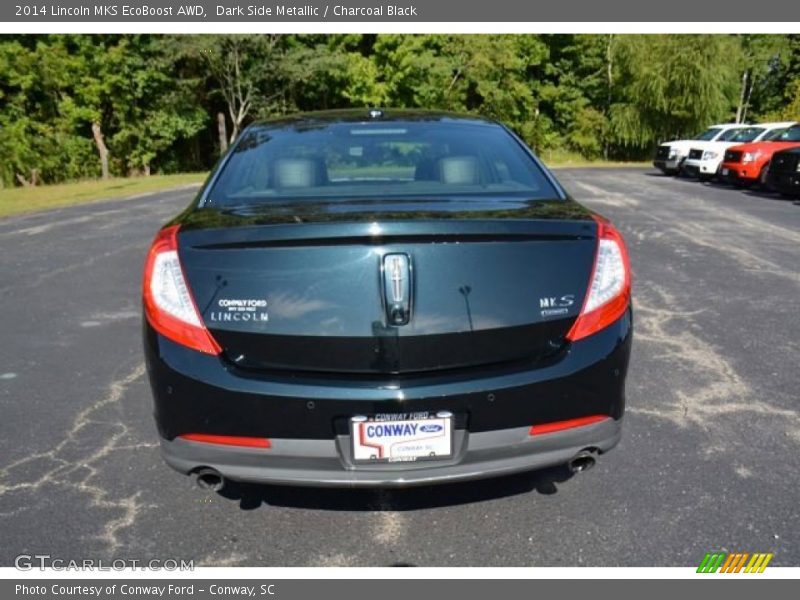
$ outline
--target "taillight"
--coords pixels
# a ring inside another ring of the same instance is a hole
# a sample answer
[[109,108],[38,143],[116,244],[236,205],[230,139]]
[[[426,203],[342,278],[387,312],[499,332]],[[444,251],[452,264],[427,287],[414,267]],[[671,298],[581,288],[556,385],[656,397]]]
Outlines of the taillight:
[[177,237],[179,224],[160,230],[153,243],[146,258],[143,287],[143,299],[146,318],[153,328],[162,335],[177,343],[202,352],[216,355],[220,353],[221,349],[203,324],[193,298],[185,280],[178,255]]
[[566,336],[569,341],[576,341],[596,333],[619,319],[629,307],[631,294],[631,279],[629,259],[626,246],[622,237],[609,221],[595,216],[598,226],[598,239],[594,266],[583,306],[579,316]]

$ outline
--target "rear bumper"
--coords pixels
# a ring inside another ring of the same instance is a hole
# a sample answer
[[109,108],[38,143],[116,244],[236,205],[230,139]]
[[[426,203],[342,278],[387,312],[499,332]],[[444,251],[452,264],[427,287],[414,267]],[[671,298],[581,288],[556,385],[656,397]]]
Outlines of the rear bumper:
[[312,486],[353,487],[401,487],[455,482],[509,474],[563,464],[585,449],[606,452],[615,446],[621,437],[621,420],[608,419],[601,422],[560,432],[530,436],[526,427],[471,434],[462,430],[456,437],[456,453],[452,460],[440,464],[424,463],[397,463],[377,466],[355,467],[349,461],[350,437],[344,434],[333,440],[272,439],[270,449],[238,448],[193,442],[178,438],[171,441],[161,439],[161,450],[165,461],[179,472],[187,474],[201,466],[213,467],[227,479],[261,483]]
[[[220,358],[186,349],[160,336],[145,323],[145,353],[164,459],[184,474],[202,466],[214,467],[230,479],[312,485],[409,485],[469,479],[538,468],[566,462],[585,447],[606,451],[616,444],[625,405],[624,389],[632,338],[632,311],[604,330],[568,346],[546,364],[470,370],[411,378],[361,379],[293,373],[246,373]],[[433,463],[398,463],[368,468],[348,462],[350,418],[355,415],[449,411],[454,414],[455,443],[452,460]],[[178,436],[192,433],[270,438],[273,446],[267,450],[238,448],[186,441]],[[602,414],[611,418],[586,427],[538,436],[527,436],[530,426],[589,416]]]

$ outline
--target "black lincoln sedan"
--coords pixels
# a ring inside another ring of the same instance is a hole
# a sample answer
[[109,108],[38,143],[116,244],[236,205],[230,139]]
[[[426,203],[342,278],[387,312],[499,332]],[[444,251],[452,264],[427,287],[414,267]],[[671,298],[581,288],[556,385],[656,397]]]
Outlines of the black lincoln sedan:
[[157,233],[146,260],[143,289],[145,351],[164,460],[178,471],[196,476],[200,484],[217,489],[227,480],[318,486],[406,486],[476,479],[564,464],[579,472],[619,442],[624,408],[624,387],[632,337],[631,272],[625,243],[613,224],[574,201],[522,141],[503,125],[476,117],[434,112],[359,110],[311,113],[250,125],[219,163],[191,205]]

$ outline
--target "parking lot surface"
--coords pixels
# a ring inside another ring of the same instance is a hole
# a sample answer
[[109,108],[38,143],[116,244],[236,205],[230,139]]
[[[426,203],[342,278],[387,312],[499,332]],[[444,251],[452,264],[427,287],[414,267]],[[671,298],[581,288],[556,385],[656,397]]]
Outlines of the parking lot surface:
[[575,198],[612,219],[628,241],[634,273],[635,338],[628,382],[628,406],[623,441],[591,470],[571,477],[562,468],[475,483],[395,491],[318,490],[234,485],[219,494],[199,490],[192,480],[168,469],[160,459],[141,349],[139,287],[144,254],[158,226],[189,203],[194,191],[184,189],[136,199],[83,206],[0,221],[0,332],[0,566],[11,566],[17,554],[47,554],[61,558],[186,559],[205,566],[693,566],[709,551],[774,552],[773,565],[800,566],[800,393],[800,206],[775,196],[665,177],[647,169],[574,169],[555,172]]

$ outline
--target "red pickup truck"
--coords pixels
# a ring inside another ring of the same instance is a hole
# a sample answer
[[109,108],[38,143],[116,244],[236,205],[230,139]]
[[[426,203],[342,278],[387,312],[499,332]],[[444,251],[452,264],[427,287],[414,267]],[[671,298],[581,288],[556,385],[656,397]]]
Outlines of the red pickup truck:
[[768,139],[757,142],[743,144],[731,147],[726,150],[720,173],[723,179],[738,187],[749,187],[756,183],[763,188],[767,188],[767,175],[772,155],[777,151],[800,146],[800,123],[788,128],[772,132]]

